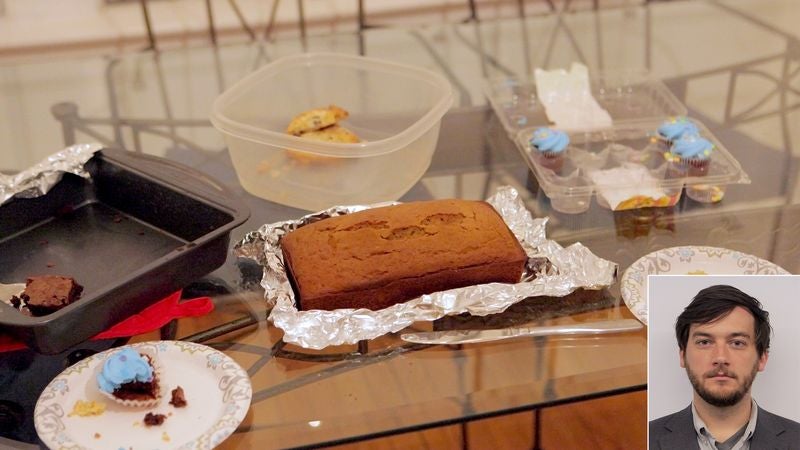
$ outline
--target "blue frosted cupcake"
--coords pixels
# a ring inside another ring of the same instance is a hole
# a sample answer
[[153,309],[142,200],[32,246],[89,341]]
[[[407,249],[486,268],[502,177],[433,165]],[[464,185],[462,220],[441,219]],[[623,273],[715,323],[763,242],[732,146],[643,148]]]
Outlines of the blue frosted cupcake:
[[664,156],[669,160],[677,163],[687,168],[689,176],[702,176],[706,174],[710,165],[711,157],[715,147],[710,141],[695,134],[684,136],[673,142],[669,152]]
[[698,127],[688,118],[683,116],[678,116],[669,118],[661,124],[657,130],[657,134],[652,140],[661,144],[662,150],[666,151],[670,149],[673,143],[684,136],[695,135],[699,133]]
[[563,168],[565,151],[570,142],[567,134],[561,131],[548,128],[540,128],[535,130],[529,141],[531,147],[532,153],[541,166],[552,170],[557,173]]

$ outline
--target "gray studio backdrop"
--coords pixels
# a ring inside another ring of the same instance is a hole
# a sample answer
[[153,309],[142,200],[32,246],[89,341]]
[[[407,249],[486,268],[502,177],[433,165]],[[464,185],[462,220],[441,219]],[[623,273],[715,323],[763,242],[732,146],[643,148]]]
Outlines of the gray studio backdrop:
[[692,389],[685,372],[679,365],[679,351],[675,337],[674,326],[676,318],[699,290],[715,284],[725,284],[733,286],[758,299],[769,313],[773,331],[769,359],[764,372],[758,372],[752,388],[753,397],[760,406],[771,412],[800,422],[800,276],[651,276],[648,282],[649,290],[648,305],[649,317],[648,340],[648,419],[652,420],[685,408],[691,402]]

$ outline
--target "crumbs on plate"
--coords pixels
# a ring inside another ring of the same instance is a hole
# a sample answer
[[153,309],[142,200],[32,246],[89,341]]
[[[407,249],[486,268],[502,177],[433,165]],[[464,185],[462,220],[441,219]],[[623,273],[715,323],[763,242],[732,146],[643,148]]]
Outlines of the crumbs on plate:
[[93,416],[97,416],[102,415],[105,411],[107,405],[93,401],[87,401],[77,400],[74,405],[72,411],[68,415],[68,417],[78,416],[82,417]]
[[162,425],[166,418],[165,414],[154,414],[148,411],[144,417],[143,421],[146,427]]
[[171,400],[168,402],[172,405],[177,408],[186,407],[187,403],[184,392],[182,387],[178,386],[178,387],[171,391]]
[[687,272],[687,275],[707,275],[709,274],[701,269],[696,270]]

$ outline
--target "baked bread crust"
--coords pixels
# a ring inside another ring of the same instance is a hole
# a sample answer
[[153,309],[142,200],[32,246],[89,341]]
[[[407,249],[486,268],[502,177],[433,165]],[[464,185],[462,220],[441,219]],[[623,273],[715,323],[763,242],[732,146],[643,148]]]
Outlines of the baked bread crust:
[[313,309],[364,308],[376,310],[429,293],[466,286],[492,282],[515,283],[520,281],[527,259],[526,254],[499,214],[487,202],[460,200],[435,200],[389,206],[326,219],[300,228],[284,236],[281,243],[285,264],[297,296],[299,309]]

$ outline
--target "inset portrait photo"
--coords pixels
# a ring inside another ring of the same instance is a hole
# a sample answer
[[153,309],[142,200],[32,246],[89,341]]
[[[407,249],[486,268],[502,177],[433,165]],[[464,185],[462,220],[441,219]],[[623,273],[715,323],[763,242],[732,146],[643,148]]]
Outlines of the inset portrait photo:
[[715,450],[800,449],[800,276],[783,275],[755,276],[651,276],[648,280],[648,418],[649,422],[648,441],[650,450],[682,449]]

